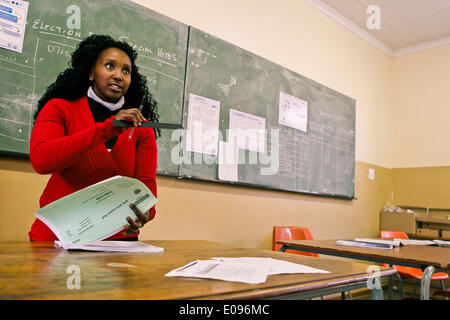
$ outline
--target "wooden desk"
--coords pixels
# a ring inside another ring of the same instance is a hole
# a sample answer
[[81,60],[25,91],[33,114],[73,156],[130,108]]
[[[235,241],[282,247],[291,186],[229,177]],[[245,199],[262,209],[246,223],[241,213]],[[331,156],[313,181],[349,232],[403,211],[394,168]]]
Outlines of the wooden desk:
[[[424,229],[432,230],[438,234],[437,236],[433,236],[433,239],[437,239],[444,240],[448,241],[450,236],[450,219],[445,219],[441,217],[437,217],[422,215],[417,215],[416,217],[417,227]],[[412,236],[414,237],[421,236],[420,234]],[[429,235],[428,238],[432,238]]]
[[379,263],[385,263],[391,265],[399,265],[420,268],[424,271],[421,286],[421,299],[429,300],[429,295],[430,283],[432,274],[441,270],[448,270],[450,261],[450,248],[431,246],[420,246],[410,245],[395,248],[391,250],[344,246],[339,246],[335,245],[336,240],[305,240],[293,241],[278,241],[277,243],[282,245],[280,252],[289,249],[343,257],[347,258],[363,260]]
[[[339,292],[343,292],[359,287],[365,287],[367,282],[374,274],[368,273],[366,264],[355,263],[255,249],[242,248],[206,241],[146,241],[147,243],[164,248],[166,252],[153,254],[145,253],[126,253],[66,251],[60,248],[54,248],[53,243],[33,242],[0,242],[0,299],[128,299],[243,299],[286,298],[306,298]],[[302,264],[332,272],[328,274],[290,274],[269,276],[264,284],[249,284],[205,279],[174,277],[164,277],[165,273],[195,260],[202,260],[214,257],[270,257]],[[72,274],[66,272],[70,265],[79,267],[81,276],[80,289],[68,289],[67,280]],[[394,275],[396,270],[389,268],[381,268],[380,277]]]
[[416,220],[418,222],[423,222],[433,224],[449,226],[450,228],[450,219],[446,219],[441,217],[434,217],[423,215],[417,215]]

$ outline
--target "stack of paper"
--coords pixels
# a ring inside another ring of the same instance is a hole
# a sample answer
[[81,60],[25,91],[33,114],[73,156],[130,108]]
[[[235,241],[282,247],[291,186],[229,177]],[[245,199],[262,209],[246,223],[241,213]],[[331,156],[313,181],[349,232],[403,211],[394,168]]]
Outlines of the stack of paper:
[[335,244],[339,246],[348,246],[361,247],[379,249],[391,249],[395,246],[392,244],[386,243],[382,243],[367,241],[363,241],[341,240],[337,240]]
[[433,240],[434,244],[435,243],[439,246],[446,247],[450,247],[450,241],[438,240]]
[[156,198],[144,183],[134,178],[116,176],[85,188],[59,199],[36,211],[35,216],[48,226],[58,238],[57,245],[67,249],[98,251],[117,251],[140,252],[156,252],[144,243],[131,243],[120,244],[116,241],[108,242],[98,242],[122,230],[128,223],[126,219],[129,216],[136,221],[136,215],[129,205],[133,203],[142,213],[150,210],[157,202]]
[[82,250],[93,251],[116,252],[131,252],[135,253],[140,252],[153,253],[164,252],[163,248],[150,245],[142,242],[136,241],[97,241],[82,245],[80,244],[66,244],[60,241],[55,241],[55,245],[63,248],[67,250]]
[[412,245],[431,245],[446,246],[450,246],[450,241],[436,240],[423,240],[409,239],[405,239],[395,238],[391,240],[381,239],[372,239],[360,238],[356,238],[355,241],[362,242],[381,244],[386,244],[391,245],[394,247]]
[[178,276],[185,277],[189,277],[206,278],[219,280],[248,283],[252,284],[263,283],[266,281],[268,275],[291,273],[330,273],[327,271],[285,261],[269,258],[250,257],[232,258],[227,258],[221,257],[208,260],[197,260],[179,268],[173,270],[166,274],[167,277],[174,277]]
[[424,240],[404,239],[400,239],[396,238],[391,240],[380,239],[357,238],[354,240],[340,240],[336,241],[336,245],[349,246],[363,247],[379,249],[392,249],[395,247],[411,245],[436,245],[441,246],[450,247],[450,241],[436,240]]

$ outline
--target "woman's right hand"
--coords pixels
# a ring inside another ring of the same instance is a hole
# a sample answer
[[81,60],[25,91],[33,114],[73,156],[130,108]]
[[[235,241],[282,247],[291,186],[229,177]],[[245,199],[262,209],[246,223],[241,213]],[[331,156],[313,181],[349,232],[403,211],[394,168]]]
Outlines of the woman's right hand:
[[123,109],[118,112],[115,116],[116,120],[122,120],[133,121],[135,127],[139,126],[143,123],[141,122],[146,122],[148,121],[141,113],[138,108],[132,108],[130,109]]

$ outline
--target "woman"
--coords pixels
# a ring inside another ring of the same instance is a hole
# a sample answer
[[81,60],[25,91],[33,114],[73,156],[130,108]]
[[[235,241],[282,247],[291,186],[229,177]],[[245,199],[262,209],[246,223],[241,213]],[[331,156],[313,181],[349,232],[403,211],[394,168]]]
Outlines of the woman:
[[[156,175],[157,157],[156,134],[152,128],[135,128],[131,136],[131,128],[125,129],[112,126],[112,120],[132,120],[135,127],[146,121],[157,122],[159,118],[155,102],[146,85],[146,78],[139,74],[135,61],[137,56],[136,52],[127,44],[103,35],[92,35],[81,42],[71,56],[70,67],[58,75],[56,81],[48,87],[45,93],[38,102],[38,108],[35,114],[35,122],[30,141],[30,161],[36,171],[41,174],[52,174],[40,198],[41,207],[69,194],[115,175],[134,177],[144,182],[156,197]],[[136,240],[140,228],[155,216],[155,208],[143,213],[134,206],[129,205],[138,218],[135,222],[128,216],[124,230],[107,239]],[[53,241],[58,239],[45,224],[36,218],[29,233],[30,239],[34,241]]]

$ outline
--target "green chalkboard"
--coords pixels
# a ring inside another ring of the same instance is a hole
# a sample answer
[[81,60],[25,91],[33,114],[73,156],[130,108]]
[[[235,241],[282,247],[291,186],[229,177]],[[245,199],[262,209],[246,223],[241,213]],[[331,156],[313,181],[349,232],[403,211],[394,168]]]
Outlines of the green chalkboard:
[[[182,111],[188,31],[188,26],[129,1],[117,0],[48,0],[44,1],[30,0],[22,54],[0,47],[0,152],[27,156],[29,149],[29,140],[36,103],[49,84],[53,82],[58,74],[66,68],[71,53],[82,39],[94,33],[110,35],[114,38],[131,44],[138,53],[137,64],[141,73],[147,77],[149,87],[159,105],[160,121],[180,124],[182,120]],[[170,162],[170,147],[178,142],[171,142],[171,131],[162,129],[162,135],[158,140],[158,171],[168,174],[178,174],[178,166]],[[6,28],[1,28],[0,36]]]
[[[133,45],[138,53],[137,65],[147,78],[149,87],[159,104],[160,122],[182,124],[185,130],[162,129],[158,144],[158,173],[177,177],[344,198],[354,198],[355,172],[355,100],[281,66],[199,30],[176,21],[129,1],[121,0],[51,0],[43,1],[31,0],[29,6],[23,51],[19,53],[0,47],[0,152],[8,154],[28,155],[30,133],[37,101],[46,88],[67,65],[70,55],[81,40],[93,33],[109,35]],[[229,166],[232,177],[223,175],[224,166],[220,164],[220,147],[223,142],[234,143],[238,164]],[[73,15],[79,12],[79,22]],[[0,33],[6,31],[3,24]]]
[[[180,177],[223,182],[304,193],[346,198],[354,198],[355,144],[355,100],[322,85],[303,76],[206,33],[190,27],[183,122],[188,131],[183,138],[182,146],[183,152],[180,158]],[[210,142],[214,140],[235,141],[238,151],[237,179],[226,177],[227,181],[219,176],[220,159],[217,146]],[[221,132],[216,138],[205,131],[217,125]],[[251,134],[258,131],[261,126],[265,129],[262,139],[258,140]],[[239,123],[248,125],[252,132],[239,132]],[[247,145],[236,142],[236,136],[248,140]],[[211,118],[199,114],[200,109],[211,114]],[[212,148],[201,149],[202,144]],[[239,122],[241,116],[244,120]]]

